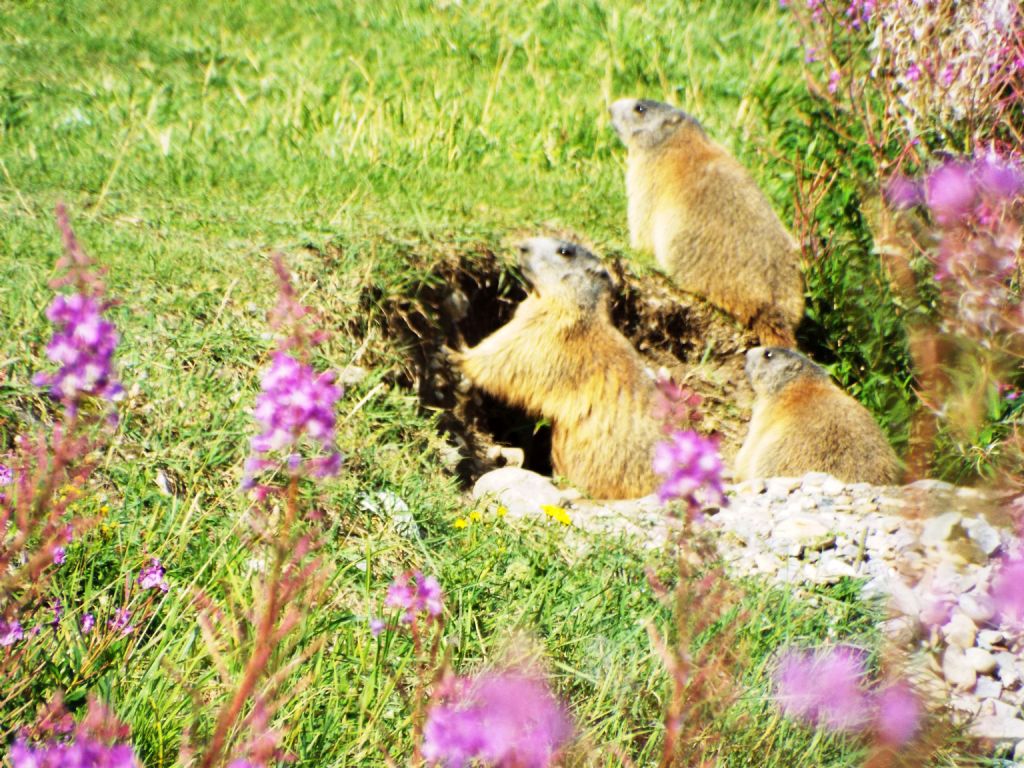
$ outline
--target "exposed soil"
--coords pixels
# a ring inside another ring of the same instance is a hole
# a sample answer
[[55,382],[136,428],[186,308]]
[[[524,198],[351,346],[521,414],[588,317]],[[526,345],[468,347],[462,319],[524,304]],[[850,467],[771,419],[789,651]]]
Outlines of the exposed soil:
[[[517,275],[488,250],[450,256],[437,265],[430,278],[414,286],[410,294],[396,298],[365,295],[363,305],[382,313],[385,332],[410,351],[408,364],[400,374],[398,384],[415,389],[424,408],[441,412],[439,426],[461,453],[458,474],[469,482],[485,471],[511,463],[550,475],[550,429],[534,418],[469,387],[449,365],[443,349],[474,345],[507,322],[526,293]],[[757,343],[756,337],[733,320],[696,297],[674,290],[661,275],[636,275],[618,259],[607,264],[619,285],[612,312],[614,324],[657,369],[665,368],[679,384],[686,386],[703,396],[701,432],[720,434],[722,452],[728,462],[740,445],[750,413],[752,395],[743,373],[743,351]]]

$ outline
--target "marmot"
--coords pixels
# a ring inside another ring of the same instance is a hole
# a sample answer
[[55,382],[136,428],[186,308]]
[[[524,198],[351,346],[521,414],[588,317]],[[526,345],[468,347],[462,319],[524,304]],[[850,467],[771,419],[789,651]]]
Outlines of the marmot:
[[666,104],[648,100],[621,99],[610,106],[612,124],[628,149],[626,180],[631,243],[634,248],[651,252],[680,289],[700,295],[752,328],[762,343],[795,347],[795,329],[803,315],[804,299],[798,242],[788,232],[747,170],[722,147],[710,139],[695,118]]
[[657,399],[656,380],[630,342],[612,326],[609,309],[612,280],[596,256],[579,245],[549,238],[533,238],[519,246],[521,270],[531,292],[517,308],[511,321],[473,347],[451,353],[451,358],[470,382],[498,398],[550,420],[552,427],[552,462],[555,472],[592,497],[612,499],[641,497],[654,491],[659,481],[652,468],[654,443],[664,438],[654,412]]
[[745,371],[756,394],[748,434],[735,459],[734,480],[741,481],[757,477],[800,476],[811,471],[828,472],[844,482],[864,482],[880,485],[897,483],[901,472],[900,462],[869,411],[835,384],[825,370],[798,352],[780,347],[757,347],[746,352]]

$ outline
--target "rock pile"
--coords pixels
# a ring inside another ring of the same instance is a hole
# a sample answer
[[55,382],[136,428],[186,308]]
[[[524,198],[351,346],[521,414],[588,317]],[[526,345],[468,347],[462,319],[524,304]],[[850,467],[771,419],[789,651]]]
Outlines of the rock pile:
[[[980,491],[927,480],[899,488],[844,483],[826,474],[812,473],[800,478],[772,478],[729,487],[730,505],[707,512],[707,525],[730,572],[737,576],[757,576],[798,589],[803,585],[834,583],[843,578],[863,579],[863,595],[886,598],[894,616],[884,626],[891,637],[920,657],[916,682],[922,691],[947,699],[951,715],[958,721],[968,723],[971,731],[1024,762],[1024,636],[1013,628],[999,625],[988,593],[997,556],[1014,552],[1021,542],[1008,527],[998,525],[998,500]],[[506,467],[482,476],[474,488],[474,497],[494,498],[513,517],[539,515],[542,504],[567,508],[574,526],[593,533],[629,537],[648,549],[663,547],[680,527],[655,498],[600,503],[581,499],[575,491],[556,488],[549,479],[519,468]]]

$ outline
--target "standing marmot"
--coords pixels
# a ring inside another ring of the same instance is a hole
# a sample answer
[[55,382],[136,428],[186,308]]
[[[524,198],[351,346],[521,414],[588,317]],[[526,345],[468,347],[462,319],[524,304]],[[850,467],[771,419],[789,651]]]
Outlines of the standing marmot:
[[798,352],[789,349],[757,347],[746,352],[745,370],[756,395],[748,434],[735,459],[734,480],[741,481],[757,477],[800,476],[809,471],[827,472],[845,482],[866,482],[879,485],[897,483],[900,473],[900,463],[879,427],[867,409],[833,383],[826,371]]
[[653,252],[658,262],[681,289],[703,296],[751,327],[763,343],[795,347],[795,329],[803,314],[804,300],[798,247],[747,170],[723,148],[709,138],[693,116],[657,101],[624,99],[611,105],[612,124],[628,149],[626,180],[631,241],[632,247]]
[[658,395],[655,380],[629,341],[612,326],[609,313],[611,278],[598,259],[581,246],[549,238],[534,238],[520,245],[520,266],[532,292],[517,308],[512,320],[472,348],[452,353],[452,359],[469,381],[492,395],[549,419],[552,425],[552,462],[554,470],[594,498],[629,498],[642,496],[654,491],[659,482],[652,469],[653,445],[663,437],[654,410]]

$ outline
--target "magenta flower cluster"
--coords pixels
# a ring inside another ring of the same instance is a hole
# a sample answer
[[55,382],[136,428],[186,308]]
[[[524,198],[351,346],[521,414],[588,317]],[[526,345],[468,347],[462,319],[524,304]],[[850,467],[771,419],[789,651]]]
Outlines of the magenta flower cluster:
[[141,768],[142,764],[136,756],[132,747],[124,742],[129,736],[129,729],[118,721],[108,709],[94,700],[90,701],[88,713],[84,720],[76,725],[59,697],[38,720],[32,742],[24,732],[11,745],[9,756],[12,768]]
[[136,757],[132,748],[127,745],[108,745],[84,736],[67,743],[61,742],[31,746],[22,740],[17,741],[11,746],[10,757],[13,768],[141,768],[141,764]]
[[704,438],[693,430],[671,432],[668,441],[658,443],[655,448],[653,464],[654,472],[666,478],[656,493],[662,503],[672,499],[681,499],[687,502],[693,511],[704,505],[722,505],[726,503],[722,481],[722,462],[718,450],[718,442],[714,437]]
[[[412,623],[422,613],[429,618],[439,618],[443,611],[443,594],[438,580],[433,576],[425,576],[419,571],[404,573],[393,581],[386,592],[385,607],[403,610],[402,623]],[[379,634],[383,627],[376,619],[373,628],[375,634]]]
[[948,161],[936,168],[919,182],[898,176],[890,182],[887,193],[890,203],[897,208],[925,206],[938,228],[939,244],[928,254],[935,267],[935,276],[942,284],[950,305],[951,327],[946,329],[974,337],[1019,331],[1024,325],[1024,315],[1012,283],[1020,267],[1019,253],[1024,222],[1024,169],[1019,164],[994,155],[988,155],[979,159]]
[[5,486],[11,484],[13,481],[13,473],[11,469],[5,465],[0,464],[0,486]]
[[1000,621],[1006,626],[1024,632],[1024,555],[1005,556],[999,563],[991,586],[990,595]]
[[484,674],[475,679],[457,678],[449,683],[444,702],[436,705],[429,711],[424,730],[423,755],[428,762],[451,768],[462,768],[474,761],[498,768],[546,768],[551,765],[558,752],[572,735],[573,727],[567,712],[542,679],[523,671],[514,670]]
[[873,728],[881,740],[894,746],[900,746],[911,740],[919,729],[922,712],[920,700],[906,684],[897,682],[883,689],[869,689],[866,684],[866,666],[863,652],[847,646],[840,646],[826,651],[791,650],[782,655],[775,677],[775,699],[784,713],[812,724],[832,730],[850,732]]
[[0,618],[0,647],[10,646],[24,638],[24,631],[21,623],[17,620],[12,620],[8,621]]
[[143,589],[158,589],[163,592],[168,592],[169,586],[165,577],[165,571],[159,559],[152,558],[149,565],[145,567],[141,570],[137,579],[138,585]]
[[[285,351],[274,353],[273,362],[262,378],[261,393],[257,399],[254,416],[264,430],[251,440],[251,454],[246,464],[244,487],[252,487],[254,474],[277,465],[266,457],[273,453],[285,453],[288,471],[293,474],[308,474],[314,477],[324,477],[336,474],[341,467],[341,455],[335,446],[335,404],[342,394],[342,389],[334,384],[334,372],[316,374],[310,365],[301,363]],[[326,455],[304,460],[297,447],[304,434],[327,451]]]
[[61,367],[53,374],[40,373],[33,379],[37,385],[49,387],[51,394],[72,408],[85,396],[99,396],[113,401],[121,394],[122,388],[113,375],[113,357],[119,337],[113,324],[103,319],[102,312],[104,308],[96,299],[79,293],[66,296],[58,295],[47,310],[47,317],[58,327],[46,349],[48,358]]

